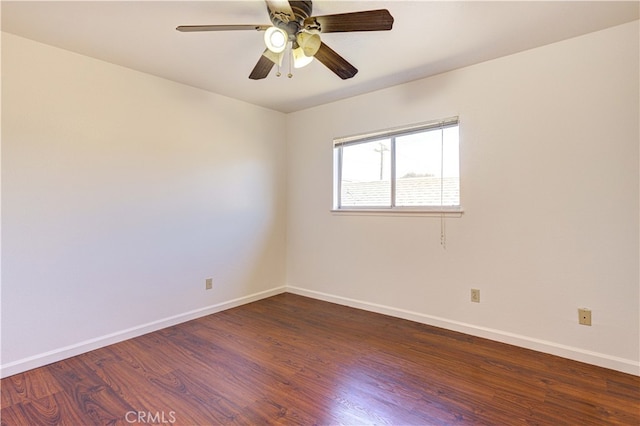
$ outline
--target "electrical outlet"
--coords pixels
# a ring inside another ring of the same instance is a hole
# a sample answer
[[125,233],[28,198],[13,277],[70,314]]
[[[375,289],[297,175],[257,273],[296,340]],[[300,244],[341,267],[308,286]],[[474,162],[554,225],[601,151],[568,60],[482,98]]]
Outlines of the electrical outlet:
[[478,289],[471,289],[471,302],[478,303],[480,303],[480,290]]
[[591,326],[592,324],[591,310],[586,308],[580,308],[578,309],[579,317],[579,324],[584,325]]
[[213,279],[211,278],[207,278],[205,282],[205,289],[207,290],[211,290],[213,287]]

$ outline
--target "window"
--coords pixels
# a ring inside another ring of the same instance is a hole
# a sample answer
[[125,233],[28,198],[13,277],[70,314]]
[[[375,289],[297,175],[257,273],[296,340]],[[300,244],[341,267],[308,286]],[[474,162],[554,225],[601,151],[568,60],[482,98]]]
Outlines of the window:
[[460,195],[458,117],[444,120],[359,135],[334,139],[334,210],[407,210],[447,212],[448,211],[460,211]]

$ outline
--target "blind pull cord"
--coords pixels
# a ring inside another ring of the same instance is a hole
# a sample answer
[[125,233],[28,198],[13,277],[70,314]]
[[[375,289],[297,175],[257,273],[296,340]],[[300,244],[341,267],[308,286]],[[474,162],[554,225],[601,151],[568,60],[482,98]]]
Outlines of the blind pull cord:
[[[440,179],[441,177],[440,191],[441,189],[440,198],[440,207],[442,210],[444,203],[443,204],[444,198],[444,130],[445,129],[441,128],[441,174]],[[441,211],[440,220],[441,218],[441,239],[440,243],[443,249],[446,250],[446,221],[444,212]]]

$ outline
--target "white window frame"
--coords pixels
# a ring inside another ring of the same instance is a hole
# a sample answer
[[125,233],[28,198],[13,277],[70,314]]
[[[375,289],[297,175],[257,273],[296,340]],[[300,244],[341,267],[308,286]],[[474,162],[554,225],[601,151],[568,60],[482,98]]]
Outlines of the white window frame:
[[[395,184],[396,179],[395,138],[431,130],[444,129],[448,127],[459,126],[459,118],[455,116],[441,120],[426,122],[388,129],[375,131],[363,134],[334,138],[333,143],[333,207],[331,211],[336,213],[375,214],[422,214],[426,215],[433,214],[439,215],[446,214],[458,215],[462,213],[461,198],[458,205],[420,206],[395,206],[396,191]],[[390,173],[391,189],[391,203],[390,207],[378,206],[340,206],[342,175],[342,147],[375,141],[381,139],[391,139],[391,169]]]

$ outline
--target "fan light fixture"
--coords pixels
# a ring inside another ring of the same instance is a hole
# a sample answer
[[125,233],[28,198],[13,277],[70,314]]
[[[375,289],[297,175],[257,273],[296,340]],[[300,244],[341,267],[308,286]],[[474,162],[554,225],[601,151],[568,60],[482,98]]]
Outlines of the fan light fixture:
[[293,64],[294,68],[301,68],[306,66],[313,61],[313,56],[309,57],[305,55],[303,50],[300,46],[292,50]]
[[321,41],[320,36],[318,31],[311,30],[313,31],[306,31],[298,33],[296,37],[296,40],[298,44],[302,49],[306,57],[312,57],[316,54],[319,49],[321,45]]
[[295,68],[301,68],[312,62],[314,56],[320,48],[321,42],[320,37],[317,31],[305,31],[297,34],[296,38],[296,42],[292,51],[293,60]]
[[286,47],[288,36],[286,32],[278,27],[272,26],[267,29],[264,36],[266,47],[271,51],[275,53],[280,53],[284,51]]

